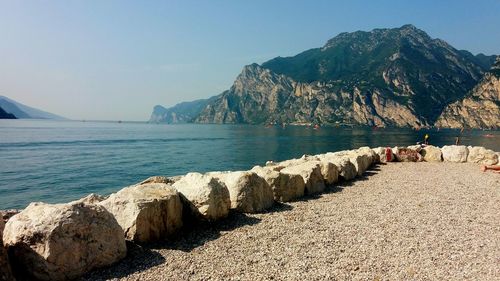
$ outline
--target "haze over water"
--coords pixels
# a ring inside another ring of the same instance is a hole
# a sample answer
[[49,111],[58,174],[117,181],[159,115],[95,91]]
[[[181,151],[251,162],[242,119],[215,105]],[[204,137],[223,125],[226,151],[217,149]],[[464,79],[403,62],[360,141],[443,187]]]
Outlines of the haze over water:
[[[411,145],[422,139],[426,131],[415,131],[408,129],[338,128],[326,127],[315,130],[311,128],[290,126],[285,128],[242,125],[162,125],[143,123],[79,122],[73,121],[18,120],[0,120],[0,209],[23,208],[33,200],[54,203],[71,201],[92,193],[106,195],[151,176],[159,175],[174,176],[194,171],[201,172],[223,170],[247,170],[256,165],[264,165],[267,160],[284,160],[308,154],[315,154],[367,146],[373,147],[382,146]],[[467,131],[462,133],[461,142],[466,145],[480,145],[500,152],[500,131]],[[431,143],[440,146],[453,143],[459,132],[455,130],[430,131]],[[484,137],[489,133],[494,137]]]

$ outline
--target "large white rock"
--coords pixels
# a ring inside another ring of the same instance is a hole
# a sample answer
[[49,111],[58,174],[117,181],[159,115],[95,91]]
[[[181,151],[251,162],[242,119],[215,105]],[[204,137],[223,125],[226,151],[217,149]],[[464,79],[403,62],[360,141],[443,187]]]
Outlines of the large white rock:
[[365,155],[369,158],[369,163],[370,163],[367,169],[372,165],[379,162],[378,155],[369,147],[362,147],[356,150],[357,153]]
[[110,265],[126,256],[126,248],[123,231],[113,216],[104,207],[93,204],[78,203],[58,204],[31,203],[26,209],[9,219],[4,229],[3,242],[8,250],[11,263],[22,269],[22,274],[27,275],[29,279],[48,280],[63,280],[74,279],[93,269]]
[[3,281],[11,281],[15,280],[11,270],[10,264],[7,252],[5,248],[4,247],[2,238],[3,236],[4,222],[1,216],[0,217],[0,280]]
[[416,144],[418,145],[415,145],[407,146],[408,149],[414,150],[418,152],[420,152],[422,149],[422,145]]
[[348,157],[335,155],[332,153],[327,153],[325,154],[319,155],[320,158],[323,162],[323,160],[328,161],[334,164],[337,168],[339,172],[339,176],[340,176],[345,180],[349,180],[353,179],[357,176],[357,172],[356,167],[350,160]]
[[225,184],[215,177],[208,175],[203,175],[199,173],[189,173],[182,177],[173,184],[173,187],[181,193],[189,202],[189,206],[184,206],[189,208],[198,216],[207,220],[212,221],[227,217],[231,204],[229,191]]
[[227,187],[229,191],[231,204],[231,208],[244,213],[254,213],[263,211],[271,207],[274,203],[274,196],[271,188],[264,178],[260,177],[257,173],[249,171],[237,171],[235,172],[210,172],[209,175],[219,178]]
[[338,182],[339,174],[339,170],[337,166],[332,162],[327,160],[326,158],[322,158],[319,154],[315,156],[307,156],[305,159],[308,161],[317,161],[319,164],[321,169],[321,173],[325,182],[327,185],[331,185],[337,182]]
[[429,145],[427,146],[425,146],[420,152],[420,153],[423,157],[424,161],[429,162],[441,162],[442,160],[442,153],[440,148],[435,146]]
[[333,156],[345,157],[349,159],[351,163],[355,166],[357,175],[360,176],[371,166],[372,161],[370,157],[366,154],[351,150],[352,151],[345,151],[335,152],[334,151]]
[[423,161],[423,157],[422,156],[418,151],[408,148],[400,147],[402,148],[397,148],[397,152],[395,155],[397,160],[401,162],[418,162]]
[[321,170],[320,161],[308,161],[295,165],[289,166],[282,169],[281,172],[289,174],[300,175],[303,179],[305,183],[305,194],[316,194],[322,192],[325,188],[325,184],[323,176]]
[[467,147],[465,146],[449,145],[451,146],[443,146],[441,149],[443,160],[449,162],[455,162],[459,163],[466,162],[467,160],[468,152],[469,154]]
[[391,162],[395,160],[395,157],[391,148],[381,147],[376,147],[378,148],[374,148],[373,150],[377,155],[380,163],[384,163]]
[[274,196],[274,200],[280,202],[287,202],[301,197],[304,195],[305,183],[302,177],[299,175],[275,171],[272,167],[266,167],[254,166],[251,171],[256,172],[260,177],[264,178],[271,188]]
[[321,173],[325,182],[327,185],[331,185],[337,182],[338,182],[339,172],[338,167],[333,163],[329,161],[323,160],[324,161],[319,161],[319,164],[321,169]]
[[150,184],[136,185],[127,187],[109,196],[109,198],[99,203],[112,213],[124,231],[126,239],[138,242],[149,242],[166,238],[177,232],[183,226],[182,215],[182,204],[178,192],[169,185],[161,183],[148,183]]
[[469,152],[467,158],[467,162],[484,164],[487,165],[494,165],[498,163],[499,159],[498,160],[498,155],[494,151],[478,146],[473,147],[469,146],[468,149]]

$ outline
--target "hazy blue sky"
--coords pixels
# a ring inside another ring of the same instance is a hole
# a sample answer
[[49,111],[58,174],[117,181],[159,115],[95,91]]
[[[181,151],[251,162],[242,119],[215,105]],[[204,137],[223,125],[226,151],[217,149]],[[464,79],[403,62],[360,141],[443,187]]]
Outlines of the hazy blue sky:
[[217,94],[230,87],[243,66],[254,62],[261,63],[278,55],[289,56],[314,47],[320,47],[329,39],[341,32],[400,26],[410,22],[433,36],[443,39],[460,49],[466,49],[474,53],[500,54],[500,0],[468,1],[289,1],[252,0],[248,1],[16,1],[0,0],[0,94],[26,104],[74,119],[129,120],[147,120],[154,105],[171,106],[178,102],[208,97]]

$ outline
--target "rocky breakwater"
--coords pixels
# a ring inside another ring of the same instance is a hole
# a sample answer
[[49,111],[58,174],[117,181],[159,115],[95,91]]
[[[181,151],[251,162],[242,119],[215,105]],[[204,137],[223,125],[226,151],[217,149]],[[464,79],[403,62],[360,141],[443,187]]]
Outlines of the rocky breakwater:
[[[275,202],[285,202],[298,199],[307,194],[318,194],[340,181],[353,180],[363,175],[373,164],[397,161],[464,162],[493,165],[499,162],[499,153],[482,147],[452,146],[411,146],[407,147],[393,147],[363,148],[315,155],[305,155],[300,158],[280,162],[268,161],[265,166],[257,166],[248,171],[209,172],[204,174],[196,173],[173,177],[155,176],[121,190],[106,198],[93,194],[79,200],[65,204],[32,203],[25,209],[10,218],[6,224],[0,249],[0,271],[2,280],[13,280],[14,276],[31,280],[61,280],[74,279],[96,268],[107,266],[125,257],[127,251],[125,241],[132,243],[146,243],[170,238],[177,235],[187,220],[211,222],[226,218],[230,212],[252,213],[270,210]],[[0,223],[1,234],[3,220]]]

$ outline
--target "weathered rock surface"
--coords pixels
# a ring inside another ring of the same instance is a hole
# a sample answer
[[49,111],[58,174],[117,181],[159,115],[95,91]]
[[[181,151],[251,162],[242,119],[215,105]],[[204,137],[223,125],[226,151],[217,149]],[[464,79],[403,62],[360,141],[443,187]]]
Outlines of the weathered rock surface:
[[407,148],[399,148],[398,147],[397,152],[395,155],[397,160],[401,162],[418,162],[423,160],[423,157],[415,150]]
[[378,158],[381,163],[385,163],[394,161],[395,159],[394,155],[391,148],[382,147],[378,147],[373,149],[373,150],[378,156]]
[[488,165],[494,165],[498,163],[499,159],[498,160],[498,155],[494,151],[487,149],[486,148],[477,146],[473,147],[469,146],[468,151],[467,162],[478,163]]
[[176,183],[174,182],[180,178],[178,177],[175,178],[163,176],[153,176],[146,179],[139,183],[139,185],[147,184],[152,183],[156,183],[171,184]]
[[333,156],[342,157],[347,157],[350,161],[355,166],[357,175],[360,176],[371,166],[372,162],[371,157],[364,153],[360,153],[354,150],[349,150],[351,151],[341,151],[332,153]]
[[3,219],[0,218],[0,281],[13,281],[14,277],[12,273],[8,256],[7,252],[3,245],[3,239],[2,241],[4,227],[5,227]]
[[322,161],[325,160],[330,162],[334,164],[338,168],[339,174],[344,180],[350,180],[354,179],[357,175],[357,170],[355,165],[350,161],[348,157],[342,156],[337,156],[332,153],[325,153],[327,154],[318,155]]
[[464,146],[450,145],[452,146],[443,146],[441,149],[443,160],[449,162],[459,162],[457,163],[465,162],[467,161],[468,153],[469,153],[467,148],[468,147]]
[[234,172],[212,172],[207,174],[219,178],[228,187],[231,203],[231,208],[244,213],[254,213],[263,211],[271,207],[274,203],[274,197],[272,189],[264,178],[260,177],[257,173],[249,171],[238,171]]
[[303,178],[299,175],[282,172],[275,171],[272,167],[266,167],[254,166],[251,171],[257,173],[260,177],[264,178],[271,188],[273,192],[274,196],[274,200],[280,202],[288,202],[295,199],[302,197],[304,195],[305,185]]
[[321,173],[325,182],[327,185],[331,185],[337,182],[338,182],[339,174],[339,169],[332,161],[328,161],[326,158],[322,158],[318,155],[314,155],[316,156],[308,156],[305,158],[309,161],[318,161],[321,169]]
[[103,196],[98,194],[92,193],[87,196],[82,198],[81,199],[70,202],[70,204],[82,203],[89,204],[96,204],[105,200],[107,198]]
[[281,170],[281,172],[290,174],[299,175],[302,177],[305,183],[305,194],[316,194],[322,192],[325,188],[325,184],[323,176],[321,170],[320,161],[307,161],[302,163],[295,165],[288,166]]
[[423,160],[427,162],[439,162],[443,161],[442,158],[442,153],[440,148],[435,146],[429,145],[421,149],[420,154],[423,156]]
[[99,203],[112,213],[124,231],[126,239],[138,242],[150,242],[166,238],[177,232],[183,226],[182,215],[182,204],[178,192],[169,185],[160,183],[148,183],[150,184],[136,185],[127,187],[109,196],[109,198]]
[[103,207],[98,205],[81,203],[67,204],[55,204],[31,203],[28,207],[8,221],[4,229],[3,242],[9,253],[9,257],[17,272],[28,279],[51,280],[61,280],[74,279],[95,268],[107,266],[125,257],[126,253],[126,248],[123,231],[113,216]]
[[329,185],[333,184],[337,182],[338,182],[339,172],[338,167],[333,163],[332,162],[323,160],[324,161],[319,161],[320,166],[321,170],[321,173],[326,184]]
[[225,184],[215,177],[198,173],[188,173],[173,184],[173,187],[181,193],[189,202],[189,206],[184,206],[190,208],[197,216],[207,220],[212,221],[227,217],[231,204],[229,191]]
[[354,151],[359,154],[364,155],[368,158],[368,161],[366,163],[367,167],[366,165],[365,170],[369,169],[373,164],[377,163],[378,159],[378,155],[369,147],[362,147]]

